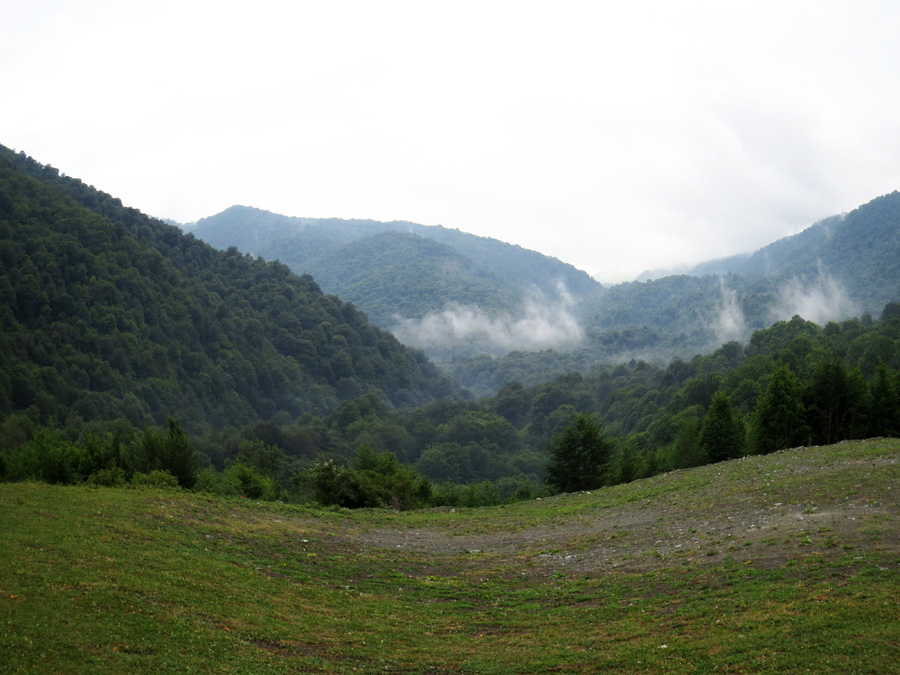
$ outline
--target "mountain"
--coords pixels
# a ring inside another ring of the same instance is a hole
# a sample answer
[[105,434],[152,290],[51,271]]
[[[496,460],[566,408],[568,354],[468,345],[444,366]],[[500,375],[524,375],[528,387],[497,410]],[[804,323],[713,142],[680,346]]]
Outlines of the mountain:
[[674,358],[690,359],[731,341],[747,344],[755,332],[796,315],[820,325],[864,315],[879,316],[886,304],[900,300],[900,193],[895,191],[866,203],[851,212],[822,220],[800,233],[775,242],[751,254],[703,263],[681,274],[615,285],[582,300],[576,310],[585,338],[571,349],[529,354],[520,351],[490,360],[475,356],[455,359],[445,368],[457,380],[480,394],[493,393],[513,379],[530,385],[573,370],[585,373],[599,363],[615,363],[634,359],[665,363]]
[[453,230],[400,221],[388,223],[366,220],[292,218],[246,207],[234,207],[190,226],[193,233],[220,248],[231,246],[286,263],[298,272],[309,272],[327,290],[354,302],[380,326],[393,330],[403,342],[420,347],[462,383],[480,394],[494,393],[511,378],[533,383],[572,370],[587,371],[595,364],[640,359],[661,362],[710,352],[729,340],[746,343],[754,332],[796,314],[820,324],[868,313],[876,316],[888,302],[900,299],[900,195],[896,192],[877,198],[846,215],[834,216],[752,253],[703,263],[678,274],[604,287],[584,273],[532,251]]
[[362,309],[379,326],[393,330],[401,319],[417,319],[445,310],[449,305],[476,306],[489,314],[518,313],[524,300],[535,293],[557,302],[561,284],[566,293],[578,299],[600,291],[601,285],[584,272],[555,259],[516,246],[438,226],[428,226],[402,221],[383,223],[379,221],[300,218],[283,216],[245,206],[235,206],[184,228],[221,250],[235,245],[239,250],[282,262],[298,273],[310,273],[326,292],[337,294]]
[[460,392],[423,355],[400,344],[392,335],[370,324],[355,307],[323,292],[310,276],[296,276],[284,265],[241,254],[235,248],[220,252],[192,235],[122,205],[118,199],[0,145],[0,422],[17,413],[37,423],[76,426],[93,421],[121,418],[138,427],[176,416],[192,431],[277,419],[287,422],[304,413],[326,413],[343,400],[372,392],[396,406],[415,405]]

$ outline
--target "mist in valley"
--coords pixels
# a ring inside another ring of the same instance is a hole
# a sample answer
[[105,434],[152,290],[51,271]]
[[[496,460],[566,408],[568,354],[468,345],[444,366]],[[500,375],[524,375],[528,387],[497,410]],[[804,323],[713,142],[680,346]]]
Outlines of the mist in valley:
[[397,323],[392,330],[401,342],[423,349],[437,348],[467,343],[476,345],[485,353],[500,355],[516,350],[531,351],[547,349],[571,349],[583,343],[585,332],[575,312],[575,302],[562,283],[558,283],[556,297],[551,297],[535,289],[528,293],[517,312],[491,313],[476,305],[451,304],[439,312],[432,312],[419,319],[396,317]]
[[817,276],[809,283],[795,277],[786,283],[780,290],[776,304],[772,307],[770,315],[772,321],[790,320],[796,314],[807,320],[820,325],[858,315],[861,308],[849,295],[841,281],[828,273],[820,264]]

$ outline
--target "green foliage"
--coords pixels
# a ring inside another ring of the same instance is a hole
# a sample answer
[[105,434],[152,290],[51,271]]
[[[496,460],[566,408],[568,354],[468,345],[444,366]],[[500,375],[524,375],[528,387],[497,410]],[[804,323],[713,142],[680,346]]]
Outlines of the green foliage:
[[131,484],[136,487],[145,487],[163,489],[179,489],[179,478],[164,470],[152,470],[146,473],[136,472],[132,477]]
[[259,473],[254,467],[241,463],[237,463],[226,470],[222,477],[222,483],[225,488],[221,490],[221,494],[229,494],[235,492],[241,496],[251,499],[273,501],[284,497],[284,491],[272,477]]
[[591,414],[581,413],[574,417],[564,431],[552,440],[549,450],[551,459],[547,469],[547,482],[554,489],[560,492],[569,492],[599,488],[609,481],[609,465],[616,443],[607,436],[602,423]]
[[94,485],[106,487],[119,487],[125,485],[128,481],[126,473],[120,466],[113,466],[113,467],[101,469],[89,475],[87,479],[87,483]]
[[871,412],[869,417],[870,423],[865,436],[900,436],[900,393],[897,386],[897,380],[892,377],[883,361],[878,367],[870,398]]
[[425,505],[431,493],[430,483],[411,468],[400,464],[392,452],[379,453],[366,446],[360,446],[352,466],[345,466],[330,460],[316,463],[308,474],[317,501],[324,505],[334,505],[349,508],[380,507],[388,506],[398,510],[418,508]]
[[492,506],[502,503],[500,493],[496,485],[489,481],[475,481],[464,484],[446,482],[437,485],[433,490],[430,501],[433,506],[444,507],[451,507],[474,508]]
[[707,461],[713,463],[737,458],[742,455],[745,439],[745,433],[744,426],[740,418],[735,414],[729,397],[725,393],[720,391],[713,396],[710,407],[703,420],[699,438],[699,442]]
[[196,481],[198,466],[191,442],[178,421],[169,417],[167,430],[163,433],[157,432],[149,428],[145,429],[140,445],[140,452],[138,462],[139,469],[145,472],[156,470],[165,471],[176,477],[180,486],[189,489],[193,487]]
[[761,395],[754,417],[752,450],[756,453],[763,454],[804,444],[809,434],[809,429],[805,422],[806,411],[802,398],[801,384],[799,379],[788,366],[780,366],[773,372],[765,392]]
[[114,198],[0,146],[0,354],[0,421],[21,413],[40,425],[108,421],[123,417],[136,428],[162,423],[176,412],[186,429],[197,434],[230,425],[248,425],[279,417],[290,420],[306,412],[327,413],[343,399],[377,391],[393,406],[410,406],[459,392],[422,354],[401,346],[391,335],[370,325],[363,314],[332,296],[326,296],[310,276],[296,277],[286,266],[230,251],[220,252],[175,228],[125,207]]
[[850,378],[842,361],[836,358],[830,358],[818,363],[811,377],[804,396],[808,424],[810,428],[811,442],[818,444],[830,444],[844,438],[852,437],[852,424],[856,413],[860,413],[864,407],[865,383],[860,381],[859,376]]
[[84,459],[84,450],[66,440],[56,429],[43,427],[35,430],[34,436],[25,442],[9,455],[7,473],[11,481],[34,480],[54,484],[72,484],[84,478],[79,474],[79,468]]

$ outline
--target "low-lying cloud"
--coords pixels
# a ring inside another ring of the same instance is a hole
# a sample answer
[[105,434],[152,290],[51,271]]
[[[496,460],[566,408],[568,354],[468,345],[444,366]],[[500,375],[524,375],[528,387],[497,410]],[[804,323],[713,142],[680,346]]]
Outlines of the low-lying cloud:
[[393,330],[396,337],[406,344],[425,349],[432,347],[450,346],[464,342],[478,342],[490,352],[505,353],[514,350],[533,350],[574,347],[584,339],[584,331],[572,311],[575,302],[560,283],[557,298],[550,298],[536,291],[527,296],[517,314],[504,313],[494,316],[478,306],[450,305],[440,312],[433,312],[420,319],[396,317],[397,322]]
[[715,331],[718,342],[723,344],[730,341],[745,339],[746,327],[745,317],[738,299],[737,291],[726,287],[724,280],[720,276],[720,292],[721,298]]
[[808,284],[796,278],[788,282],[781,290],[777,304],[773,309],[773,320],[788,320],[796,315],[820,325],[848,318],[859,313],[859,306],[852,300],[841,282],[826,272],[820,265],[817,278]]

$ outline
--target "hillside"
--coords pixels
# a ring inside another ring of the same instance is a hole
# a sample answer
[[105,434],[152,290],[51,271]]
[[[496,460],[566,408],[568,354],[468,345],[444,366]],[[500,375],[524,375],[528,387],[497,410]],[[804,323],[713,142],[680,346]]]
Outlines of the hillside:
[[122,206],[118,200],[25,156],[0,147],[0,352],[0,420],[19,412],[36,423],[78,427],[86,422],[121,419],[139,428],[176,415],[195,432],[280,418],[285,423],[304,413],[327,413],[342,400],[373,392],[398,407],[419,404],[459,391],[420,353],[401,345],[393,336],[373,326],[353,306],[323,292],[309,276],[296,276],[285,266],[230,250],[221,252],[169,225]]
[[419,319],[432,312],[442,312],[448,304],[477,306],[490,313],[516,313],[527,294],[537,292],[555,299],[559,282],[577,298],[597,292],[601,286],[585,273],[557,260],[517,246],[437,226],[428,226],[402,221],[383,223],[378,221],[301,218],[287,217],[248,207],[234,206],[221,213],[184,227],[205,241],[223,250],[234,245],[240,250],[279,260],[298,273],[310,273],[326,292],[334,293],[360,307],[377,325],[391,330],[397,323],[397,317]]
[[[644,360],[661,363],[707,353],[734,339],[745,344],[754,332],[796,315],[823,325],[867,313],[876,317],[887,303],[900,299],[900,192],[877,198],[846,215],[828,218],[791,237],[784,238],[752,254],[703,263],[685,273],[602,288],[582,273],[533,252],[457,231],[405,222],[385,223],[285,217],[245,207],[234,207],[195,224],[192,231],[219,247],[232,246],[280,259],[297,271],[310,272],[324,288],[354,302],[379,325],[393,330],[404,343],[420,347],[455,377],[472,385],[483,368],[506,369],[481,357],[513,357],[521,381],[536,381],[552,359],[556,362],[552,375],[575,369],[585,372],[594,364]],[[478,394],[493,394],[507,381],[496,381],[490,386],[473,385]],[[560,293],[557,281],[563,280],[568,294]]]
[[896,489],[900,476],[900,440],[874,440],[800,449],[677,472],[616,487],[496,508],[396,512],[385,510],[333,511],[220,499],[178,491],[68,488],[30,484],[0,484],[0,609],[7,627],[0,635],[0,656],[6,672],[142,672],[467,673],[629,672],[642,673],[892,673],[900,660],[896,599],[900,586],[900,505]]

